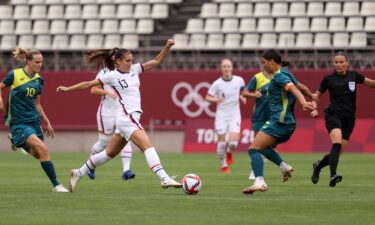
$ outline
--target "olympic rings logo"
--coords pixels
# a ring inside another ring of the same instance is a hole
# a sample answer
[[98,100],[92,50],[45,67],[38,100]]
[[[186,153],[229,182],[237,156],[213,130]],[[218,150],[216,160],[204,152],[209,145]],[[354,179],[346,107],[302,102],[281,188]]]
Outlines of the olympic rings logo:
[[[208,116],[213,117],[215,116],[215,112],[211,111],[209,107],[210,103],[204,100],[204,99],[199,92],[200,92],[200,90],[204,88],[208,89],[210,87],[210,83],[206,82],[202,82],[197,84],[193,90],[193,88],[189,83],[185,82],[179,82],[174,86],[172,90],[171,95],[173,102],[176,106],[181,107],[186,116],[192,117],[196,117],[200,116],[204,111]],[[181,90],[186,90],[187,94],[180,100],[177,95],[179,95],[177,93]],[[198,110],[193,110],[189,109],[189,106],[193,103],[194,103],[198,106]]]

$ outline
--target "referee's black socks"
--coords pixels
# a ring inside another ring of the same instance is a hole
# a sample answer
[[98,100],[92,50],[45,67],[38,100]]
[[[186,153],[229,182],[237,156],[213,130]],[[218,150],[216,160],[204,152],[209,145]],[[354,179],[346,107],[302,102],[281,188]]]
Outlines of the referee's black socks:
[[341,147],[342,145],[339,143],[334,143],[332,146],[332,148],[329,157],[329,161],[331,177],[335,176],[336,174],[338,164],[339,160],[339,158]]

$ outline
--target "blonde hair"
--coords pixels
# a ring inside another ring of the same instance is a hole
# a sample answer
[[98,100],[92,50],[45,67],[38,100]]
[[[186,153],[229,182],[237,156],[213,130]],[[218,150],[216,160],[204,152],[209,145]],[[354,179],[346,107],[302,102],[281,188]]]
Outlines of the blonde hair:
[[40,54],[42,53],[39,50],[35,49],[28,50],[25,48],[17,47],[13,53],[15,59],[19,61],[26,61],[31,60],[33,59],[33,55]]

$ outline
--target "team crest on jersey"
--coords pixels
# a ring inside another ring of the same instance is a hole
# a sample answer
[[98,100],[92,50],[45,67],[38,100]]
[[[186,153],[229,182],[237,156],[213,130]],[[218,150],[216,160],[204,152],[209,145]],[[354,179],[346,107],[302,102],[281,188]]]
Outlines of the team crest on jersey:
[[350,82],[348,83],[350,91],[354,92],[355,90],[355,85],[356,87],[355,82]]

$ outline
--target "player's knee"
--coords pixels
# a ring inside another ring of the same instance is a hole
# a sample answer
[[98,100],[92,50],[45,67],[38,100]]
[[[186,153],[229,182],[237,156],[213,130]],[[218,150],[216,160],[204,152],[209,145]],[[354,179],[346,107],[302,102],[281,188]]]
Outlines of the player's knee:
[[109,135],[101,135],[99,138],[98,142],[97,143],[99,148],[104,149],[107,147],[110,141],[111,136]]
[[238,142],[236,141],[230,141],[228,145],[229,149],[231,150],[235,150],[237,148],[238,144]]

